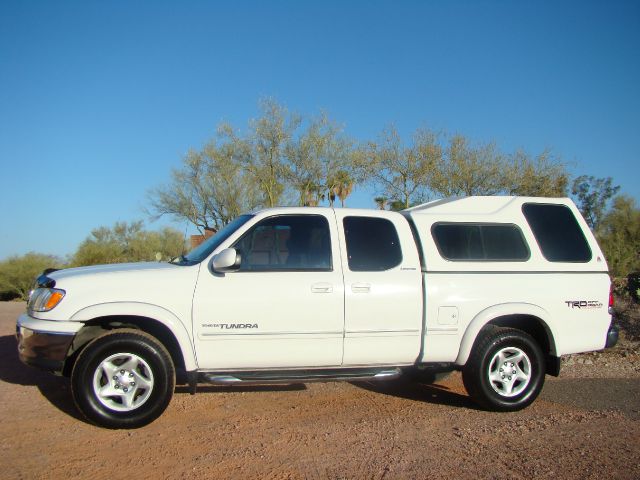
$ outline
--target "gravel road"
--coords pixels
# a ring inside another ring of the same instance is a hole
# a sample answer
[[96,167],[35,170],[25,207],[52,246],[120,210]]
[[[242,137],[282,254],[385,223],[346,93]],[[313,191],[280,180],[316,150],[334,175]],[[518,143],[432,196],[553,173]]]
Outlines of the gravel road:
[[24,366],[16,359],[15,318],[24,308],[23,302],[0,303],[0,476],[4,479],[64,478],[121,479],[262,478],[273,479],[304,478],[510,478],[623,478],[640,479],[640,362],[637,343],[627,342],[606,353],[570,356],[559,379],[548,378],[542,396],[527,410],[503,415],[478,410],[467,396],[457,373],[438,385],[325,383],[257,388],[202,387],[195,397],[179,387],[167,411],[152,425],[133,431],[110,431],[88,424],[78,416],[70,396],[68,381]]

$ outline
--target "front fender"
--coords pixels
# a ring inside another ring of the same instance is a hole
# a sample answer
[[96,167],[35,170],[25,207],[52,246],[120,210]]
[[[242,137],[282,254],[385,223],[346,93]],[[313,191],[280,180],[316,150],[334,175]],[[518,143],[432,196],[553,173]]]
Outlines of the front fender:
[[183,355],[186,371],[192,371],[198,368],[193,344],[186,327],[182,321],[172,312],[162,307],[156,305],[138,302],[110,302],[90,306],[83,308],[72,315],[71,320],[76,321],[88,321],[100,317],[122,315],[145,317],[150,318],[159,322],[168,327],[175,337],[179,345]]
[[488,307],[477,314],[469,324],[466,329],[461,341],[459,351],[455,363],[458,365],[464,365],[469,356],[474,343],[481,329],[490,322],[497,318],[512,315],[524,315],[536,317],[541,320],[550,339],[551,354],[555,353],[555,347],[549,326],[549,315],[547,311],[536,305],[527,303],[506,303]]

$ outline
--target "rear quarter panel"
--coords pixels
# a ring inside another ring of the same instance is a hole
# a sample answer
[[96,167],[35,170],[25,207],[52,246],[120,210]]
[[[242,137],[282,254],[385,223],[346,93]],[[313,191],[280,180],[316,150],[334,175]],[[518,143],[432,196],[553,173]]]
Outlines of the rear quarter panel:
[[[608,299],[610,283],[605,259],[594,237],[575,206],[569,199],[548,199],[517,197],[470,197],[460,200],[406,213],[415,224],[424,258],[423,269],[426,305],[425,331],[422,362],[453,362],[464,364],[478,332],[485,324],[498,317],[512,314],[533,315],[541,320],[552,337],[551,354],[558,355],[594,350],[603,348],[611,318],[608,312]],[[440,255],[431,233],[432,225],[442,221],[468,223],[501,223],[518,225],[530,250],[530,257],[525,261],[514,262],[482,261],[449,261]],[[545,259],[522,212],[522,205],[528,202],[563,204],[572,211],[583,231],[592,253],[591,261],[581,263],[551,262]]]

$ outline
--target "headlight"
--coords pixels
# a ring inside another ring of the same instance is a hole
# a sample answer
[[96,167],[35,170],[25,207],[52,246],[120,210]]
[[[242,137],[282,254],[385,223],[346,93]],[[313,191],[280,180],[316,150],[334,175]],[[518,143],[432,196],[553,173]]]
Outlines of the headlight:
[[51,310],[60,303],[60,302],[64,297],[66,292],[64,290],[51,288],[36,288],[29,297],[28,307],[31,311],[40,312],[46,312]]

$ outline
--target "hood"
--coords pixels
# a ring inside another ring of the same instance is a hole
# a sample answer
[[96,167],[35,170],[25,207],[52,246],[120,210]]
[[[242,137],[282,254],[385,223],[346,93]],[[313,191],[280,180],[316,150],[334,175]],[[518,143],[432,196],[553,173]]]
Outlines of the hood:
[[136,263],[108,264],[64,269],[47,274],[48,277],[56,281],[65,279],[91,276],[99,274],[138,272],[158,270],[167,270],[184,268],[177,265],[164,262],[138,262]]

